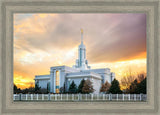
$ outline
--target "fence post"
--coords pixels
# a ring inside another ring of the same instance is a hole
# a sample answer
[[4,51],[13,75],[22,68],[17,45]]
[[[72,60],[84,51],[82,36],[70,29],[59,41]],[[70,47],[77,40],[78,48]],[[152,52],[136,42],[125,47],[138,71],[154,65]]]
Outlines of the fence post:
[[31,94],[31,100],[33,100],[33,94]]
[[38,93],[37,95],[37,101],[38,99]]
[[13,94],[13,100],[15,100],[15,94]]
[[140,101],[142,101],[142,93],[140,93]]
[[103,101],[104,99],[104,93],[103,95]]
[[55,94],[55,100],[57,100],[57,94]]
[[91,100],[93,100],[93,94],[91,94]]
[[27,93],[26,95],[26,101],[27,99]]
[[74,96],[72,93],[72,100],[74,100],[73,97],[74,99],[73,95]]
[[44,100],[44,94],[42,94],[42,100]]
[[87,99],[87,93],[86,95],[86,101]]
[[110,102],[112,99],[112,94],[110,92],[109,97]]
[[124,100],[124,94],[122,94],[123,96],[123,102]]
[[68,92],[67,94],[67,101],[68,99]]
[[82,100],[82,94],[80,94],[79,97],[80,100]]
[[62,93],[61,95],[61,101],[62,99]]
[[117,95],[117,102],[118,100],[118,93]]
[[136,102],[136,94],[134,94],[134,99]]
[[128,94],[128,99],[130,102],[130,94]]

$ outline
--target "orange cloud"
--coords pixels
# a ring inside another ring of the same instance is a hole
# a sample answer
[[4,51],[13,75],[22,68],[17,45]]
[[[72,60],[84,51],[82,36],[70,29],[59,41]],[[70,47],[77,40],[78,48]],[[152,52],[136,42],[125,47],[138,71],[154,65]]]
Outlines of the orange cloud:
[[14,72],[14,84],[16,84],[18,88],[21,88],[22,89],[30,87],[34,82],[34,80],[28,75],[21,73]]
[[122,77],[124,77],[130,73],[130,71],[133,75],[137,75],[139,73],[146,73],[146,62],[147,64],[146,58],[142,59],[137,59],[131,60],[121,61],[110,63],[99,63],[91,64],[92,68],[110,68],[111,70],[111,72],[115,72],[116,76],[116,80],[117,79],[120,81]]
[[34,83],[34,75],[49,74],[49,70],[51,66],[65,65],[70,66],[74,65],[75,61],[78,57],[78,46],[80,43],[80,28],[83,27],[84,31],[84,43],[87,49],[87,58],[92,68],[100,68],[105,67],[111,68],[111,71],[115,72],[118,80],[128,72],[128,68],[132,68],[132,72],[137,72],[146,71],[146,26],[145,24],[146,18],[144,14],[43,14],[37,14],[15,14],[14,17],[14,83],[22,88],[29,87],[31,83]]

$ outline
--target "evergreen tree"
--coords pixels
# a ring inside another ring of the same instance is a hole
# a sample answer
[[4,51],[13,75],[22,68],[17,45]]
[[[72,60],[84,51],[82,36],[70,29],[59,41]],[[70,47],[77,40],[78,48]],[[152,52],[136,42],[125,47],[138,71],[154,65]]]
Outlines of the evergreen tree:
[[109,93],[116,94],[118,93],[119,94],[123,92],[120,90],[120,88],[118,80],[114,79],[111,83],[111,86],[109,90]]
[[92,93],[94,91],[92,83],[88,78],[87,80],[85,80],[83,88],[82,87],[82,92],[85,93]]
[[141,93],[146,94],[147,90],[146,89],[147,85],[146,82],[147,78],[146,78],[138,84],[136,89],[135,90],[136,93],[139,94]]
[[72,93],[77,93],[77,87],[75,83],[74,82],[73,80],[69,87],[69,92]]
[[50,82],[48,82],[47,85],[47,93],[51,92],[50,91]]
[[21,93],[22,92],[20,88],[18,88],[14,83],[14,87],[13,90],[14,94],[19,93]]
[[14,91],[16,91],[18,89],[16,85],[14,83]]
[[[37,93],[40,89],[42,87],[39,87],[39,82],[36,82],[35,87],[35,92]],[[30,89],[32,88],[31,86]]]
[[85,81],[86,80],[82,79],[79,85],[78,89],[78,93],[83,93],[82,90],[82,89],[84,85]]

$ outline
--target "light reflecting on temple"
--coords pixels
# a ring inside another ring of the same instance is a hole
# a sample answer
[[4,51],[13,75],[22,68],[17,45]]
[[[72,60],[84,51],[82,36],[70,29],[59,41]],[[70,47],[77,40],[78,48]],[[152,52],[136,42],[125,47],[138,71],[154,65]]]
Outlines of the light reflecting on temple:
[[59,93],[59,82],[60,84],[59,79],[59,71],[56,71],[56,93]]

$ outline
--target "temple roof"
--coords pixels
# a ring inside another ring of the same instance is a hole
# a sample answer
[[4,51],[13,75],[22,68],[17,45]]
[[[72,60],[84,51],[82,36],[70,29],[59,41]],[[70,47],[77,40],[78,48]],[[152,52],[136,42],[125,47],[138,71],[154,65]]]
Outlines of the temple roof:
[[92,77],[97,79],[101,79],[101,75],[98,74],[93,72],[87,71],[89,72],[77,72],[67,73],[66,76],[68,78],[79,78]]

